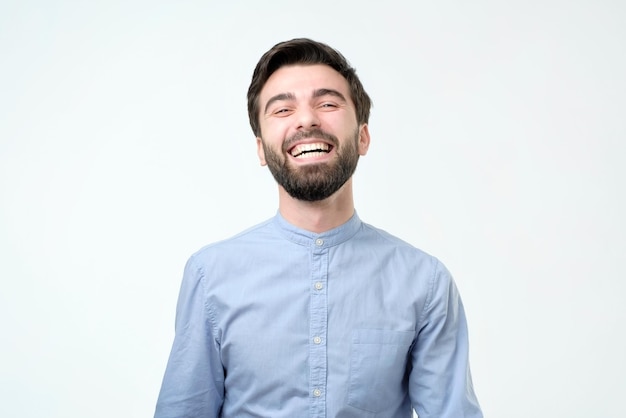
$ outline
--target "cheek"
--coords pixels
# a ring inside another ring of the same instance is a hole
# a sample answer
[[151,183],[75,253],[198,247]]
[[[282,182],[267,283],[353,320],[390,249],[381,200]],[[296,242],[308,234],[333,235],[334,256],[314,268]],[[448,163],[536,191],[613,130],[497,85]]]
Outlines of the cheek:
[[359,126],[355,116],[346,114],[345,112],[333,112],[328,114],[328,118],[326,118],[324,122],[328,127],[344,134],[348,133],[352,134]]
[[280,121],[273,120],[271,121],[266,121],[261,127],[261,135],[262,137],[268,145],[273,146],[278,143],[282,143],[288,132],[288,128],[285,123],[281,123]]

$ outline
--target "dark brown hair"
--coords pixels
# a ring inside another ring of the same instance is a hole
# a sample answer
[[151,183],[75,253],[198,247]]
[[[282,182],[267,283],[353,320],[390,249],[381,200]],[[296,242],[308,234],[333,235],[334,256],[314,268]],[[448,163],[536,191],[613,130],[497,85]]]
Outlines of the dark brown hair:
[[351,98],[355,105],[358,124],[368,123],[370,110],[372,104],[370,98],[364,89],[355,71],[340,52],[325,44],[304,38],[297,38],[277,44],[264,54],[259,61],[254,71],[247,95],[249,120],[252,130],[257,137],[261,137],[259,119],[259,98],[262,88],[273,73],[283,66],[300,64],[305,65],[325,64],[329,66],[341,74],[348,82]]

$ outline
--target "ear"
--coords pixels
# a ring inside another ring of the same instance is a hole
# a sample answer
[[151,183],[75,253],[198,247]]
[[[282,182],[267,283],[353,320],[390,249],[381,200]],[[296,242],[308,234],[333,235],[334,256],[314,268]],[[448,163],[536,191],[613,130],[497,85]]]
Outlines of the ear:
[[262,139],[259,137],[256,138],[257,146],[257,154],[259,158],[260,164],[262,166],[266,166],[267,164],[266,160],[265,159],[265,154],[263,146]]
[[369,148],[370,142],[370,136],[368,126],[367,124],[362,124],[359,130],[358,151],[360,156],[365,156]]

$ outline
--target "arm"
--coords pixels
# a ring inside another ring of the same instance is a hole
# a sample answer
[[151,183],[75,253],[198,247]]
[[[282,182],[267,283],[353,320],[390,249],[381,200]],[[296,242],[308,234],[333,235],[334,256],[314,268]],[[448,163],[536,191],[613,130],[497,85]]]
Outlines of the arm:
[[206,304],[204,273],[191,258],[187,263],[179,296],[176,314],[175,337],[156,407],[155,418],[217,418],[222,405],[224,390],[224,374],[219,353],[219,344],[211,324]]
[[429,297],[420,321],[419,333],[411,354],[412,367],[409,378],[409,391],[412,403],[420,418],[482,418],[483,416],[473,389],[468,358],[468,336],[466,319],[459,293],[451,276],[444,266],[437,262],[434,270]]

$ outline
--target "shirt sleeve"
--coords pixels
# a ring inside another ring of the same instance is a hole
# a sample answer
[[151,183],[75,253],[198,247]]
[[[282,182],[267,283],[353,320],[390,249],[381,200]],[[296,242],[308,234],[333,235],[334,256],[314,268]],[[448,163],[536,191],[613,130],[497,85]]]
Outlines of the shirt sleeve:
[[197,266],[192,256],[186,265],[176,311],[175,336],[156,407],[155,418],[209,418],[218,417],[222,404],[224,392],[224,373],[219,354],[219,341],[214,332],[206,304],[205,280],[203,270]]
[[444,266],[437,261],[432,279],[430,294],[421,319],[419,332],[411,354],[412,366],[409,378],[409,393],[414,408],[420,418],[482,418],[483,416],[473,389],[468,357],[468,335],[466,319],[462,303],[456,286],[450,274]]

